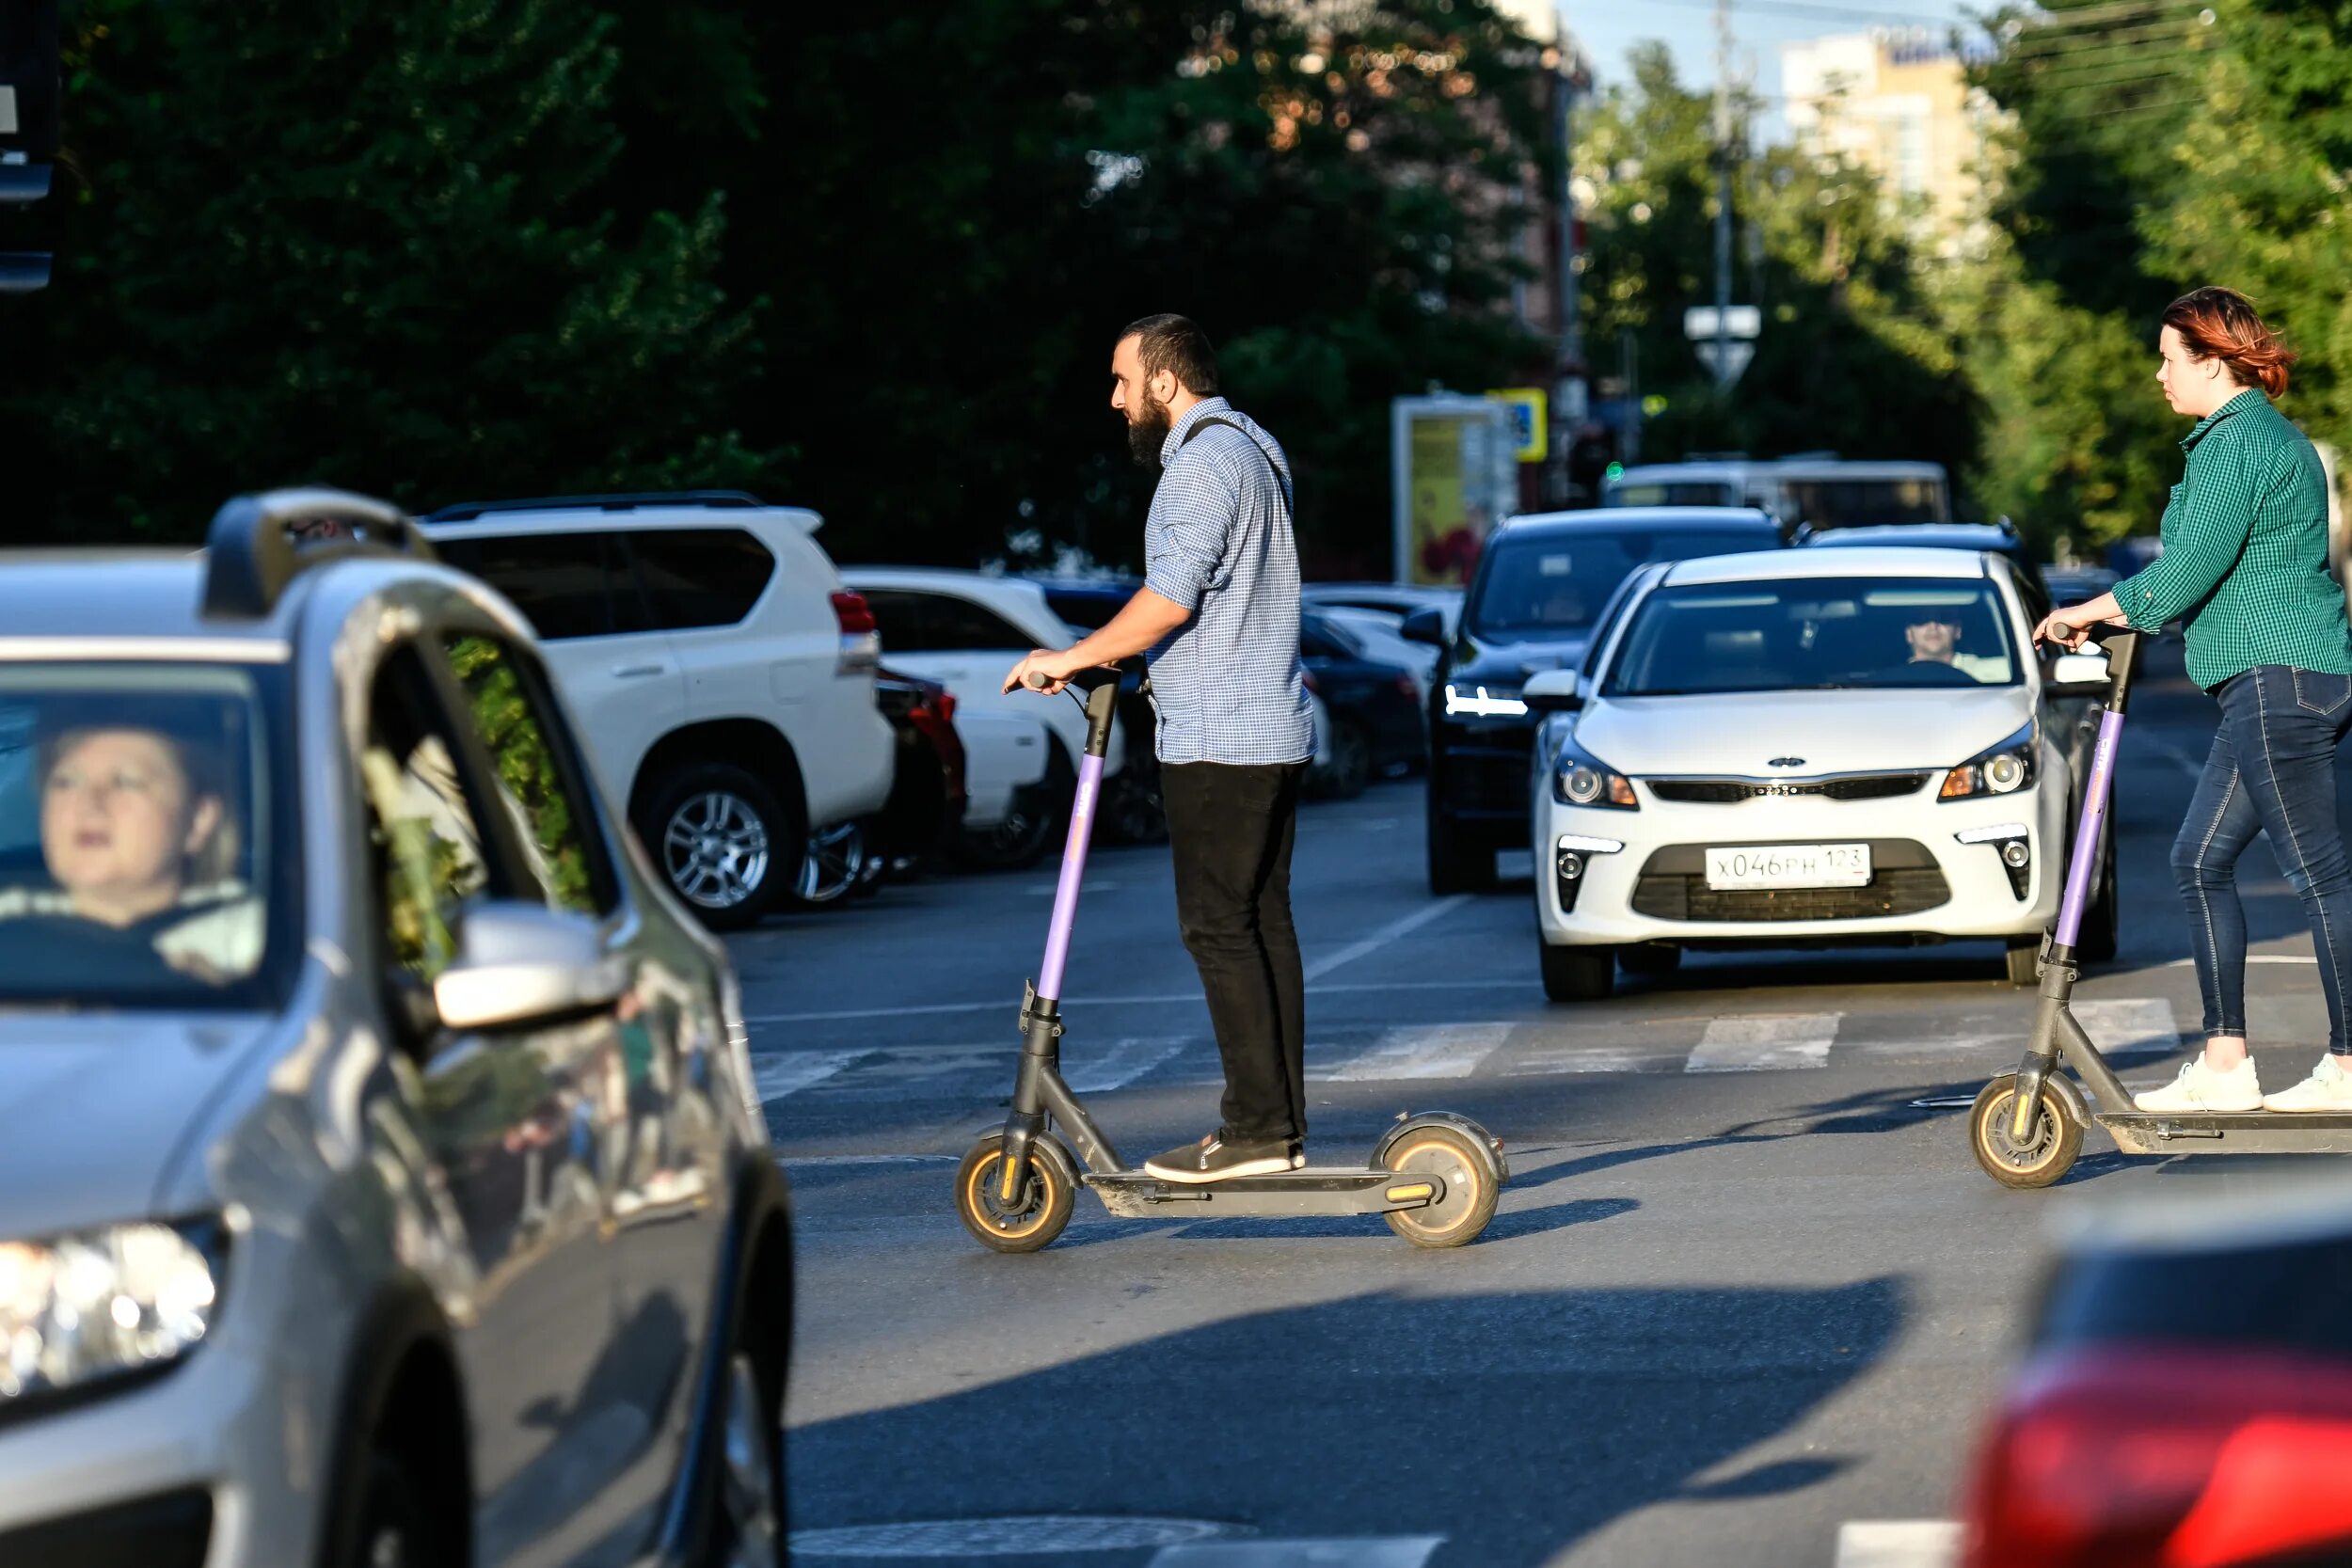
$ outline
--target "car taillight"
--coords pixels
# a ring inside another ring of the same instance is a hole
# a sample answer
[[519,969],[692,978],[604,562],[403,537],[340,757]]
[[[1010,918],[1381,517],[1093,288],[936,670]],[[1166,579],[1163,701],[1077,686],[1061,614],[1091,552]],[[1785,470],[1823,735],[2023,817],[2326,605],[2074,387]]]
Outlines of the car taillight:
[[841,590],[829,596],[840,630],[839,651],[836,661],[836,675],[875,670],[879,663],[882,644],[872,610],[861,594]]
[[869,606],[861,594],[841,590],[831,594],[831,601],[841,633],[846,636],[877,632],[877,625]]
[[958,704],[951,692],[942,690],[933,700],[930,705],[934,708],[943,723],[951,722]]
[[2352,1546],[2352,1367],[2269,1351],[2217,1351],[2208,1346],[2182,1345],[2072,1353],[2030,1369],[1981,1447],[1970,1486],[1963,1559],[1966,1568],[2228,1568],[2331,1547]]

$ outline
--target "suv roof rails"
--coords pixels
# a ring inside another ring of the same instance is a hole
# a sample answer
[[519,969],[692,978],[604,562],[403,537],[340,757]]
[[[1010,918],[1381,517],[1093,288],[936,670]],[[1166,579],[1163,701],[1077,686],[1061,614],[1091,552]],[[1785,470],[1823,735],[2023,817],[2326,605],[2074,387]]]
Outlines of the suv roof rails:
[[757,497],[740,490],[691,490],[672,492],[639,492],[460,503],[443,507],[427,515],[423,520],[439,523],[469,521],[502,513],[580,510],[617,512],[653,506],[701,507],[719,509],[759,508],[768,504]]
[[[410,517],[388,501],[330,487],[291,488],[232,498],[216,512],[208,530],[201,615],[216,619],[258,619],[270,614],[289,583],[302,572],[326,561],[360,556],[434,562],[435,554]],[[346,526],[353,537],[299,546],[290,531],[295,524],[326,520]]]

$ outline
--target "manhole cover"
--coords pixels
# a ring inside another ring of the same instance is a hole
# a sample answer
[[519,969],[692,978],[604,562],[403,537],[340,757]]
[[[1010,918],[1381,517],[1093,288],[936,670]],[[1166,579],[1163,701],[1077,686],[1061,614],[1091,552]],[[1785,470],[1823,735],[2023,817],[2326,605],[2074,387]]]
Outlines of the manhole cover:
[[795,1554],[869,1559],[960,1558],[1152,1548],[1248,1533],[1244,1528],[1212,1521],[1121,1516],[1043,1515],[907,1522],[793,1531],[789,1544]]

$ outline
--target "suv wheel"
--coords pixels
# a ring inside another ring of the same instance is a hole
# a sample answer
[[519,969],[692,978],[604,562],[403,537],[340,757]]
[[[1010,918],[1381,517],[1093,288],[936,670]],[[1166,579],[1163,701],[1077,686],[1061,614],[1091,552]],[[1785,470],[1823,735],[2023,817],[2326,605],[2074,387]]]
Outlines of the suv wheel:
[[872,859],[862,824],[851,820],[808,836],[804,856],[792,895],[803,905],[814,906],[831,903],[861,888],[867,880]]
[[753,926],[773,907],[799,871],[792,850],[805,850],[806,830],[762,780],[742,768],[723,763],[702,763],[682,768],[657,789],[640,832],[673,888],[709,929],[731,930]]
[[1036,863],[1044,854],[1068,817],[1075,788],[1074,773],[1058,745],[1049,741],[1046,769],[1041,782],[1017,790],[1012,808],[1005,819],[993,827],[966,833],[963,846],[966,860],[987,869],[1022,869]]

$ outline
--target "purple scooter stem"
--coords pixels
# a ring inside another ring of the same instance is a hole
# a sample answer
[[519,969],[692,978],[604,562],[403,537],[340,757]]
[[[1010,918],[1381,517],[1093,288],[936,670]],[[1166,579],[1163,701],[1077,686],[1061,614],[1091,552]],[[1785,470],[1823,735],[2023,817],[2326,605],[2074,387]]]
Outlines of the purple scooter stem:
[[1067,840],[1037,993],[1041,1000],[1058,1001],[1089,845],[1091,825],[1102,786],[1104,763],[1102,758],[1089,753],[1082,759]]
[[2075,946],[2096,878],[2097,858],[2103,841],[2116,760],[2124,716],[2112,708],[2103,711],[2088,784],[2082,820],[2073,847],[2054,943],[2070,949]]

